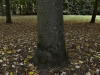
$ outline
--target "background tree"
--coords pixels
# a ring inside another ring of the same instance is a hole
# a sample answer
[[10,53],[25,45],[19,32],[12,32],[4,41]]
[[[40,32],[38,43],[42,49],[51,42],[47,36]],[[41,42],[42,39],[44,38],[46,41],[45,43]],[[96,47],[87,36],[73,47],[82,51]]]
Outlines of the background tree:
[[12,13],[12,14],[16,15],[17,8],[18,4],[18,0],[10,0],[10,5]]
[[99,2],[99,0],[95,0],[95,3],[93,12],[92,17],[90,23],[95,23],[95,20],[98,8]]
[[4,5],[4,1],[2,0],[0,0],[1,8],[1,12],[3,17],[5,14]]
[[[63,13],[66,14],[70,15],[68,14],[73,15],[92,15],[93,9],[94,7],[93,6],[95,2],[95,0],[63,0]],[[37,7],[36,9],[36,0],[10,0],[10,4],[12,13],[15,14],[16,14],[16,10],[17,12],[17,14],[22,14],[27,15],[34,14],[38,13],[36,11]],[[100,14],[100,8],[99,6],[97,14]]]
[[6,23],[12,23],[11,19],[10,8],[9,0],[5,0],[6,8]]
[[65,13],[69,15],[69,14],[74,15],[88,15],[92,14],[93,6],[94,0],[63,0],[63,5],[64,11],[63,9],[64,13]]
[[25,12],[25,14],[32,14],[33,12],[33,5],[32,0],[28,0],[26,4],[27,6]]
[[62,0],[37,0],[37,12],[38,28],[38,38],[37,51],[36,49],[35,54],[33,58],[33,60],[32,58],[34,64],[38,65],[41,72],[40,71],[40,75],[47,75],[45,74],[47,71],[48,70],[43,68],[45,68],[59,66],[59,67],[67,65],[68,59],[68,58],[65,46],[64,33],[63,15],[62,2]]

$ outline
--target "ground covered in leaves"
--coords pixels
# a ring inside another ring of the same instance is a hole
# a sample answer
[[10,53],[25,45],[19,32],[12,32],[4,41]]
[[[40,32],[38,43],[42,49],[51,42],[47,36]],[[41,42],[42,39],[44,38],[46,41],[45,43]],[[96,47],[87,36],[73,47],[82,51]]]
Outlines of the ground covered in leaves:
[[[11,24],[6,24],[5,22],[5,18],[1,19],[0,24],[0,75],[8,75],[10,72],[10,75],[32,75],[30,74],[38,75],[38,71],[36,70],[37,66],[34,66],[34,64],[28,62],[29,58],[30,60],[34,55],[34,50],[36,49],[37,35],[37,21],[31,18],[20,18],[20,16],[17,17],[13,17],[12,19],[13,23]],[[64,22],[65,28],[65,37],[66,49],[70,58],[70,62],[69,66],[64,68],[64,69],[57,68],[51,69],[51,67],[47,75],[55,75],[55,73],[59,75],[85,75],[98,74],[100,71],[100,23],[91,24],[87,22],[77,21],[66,21]]]

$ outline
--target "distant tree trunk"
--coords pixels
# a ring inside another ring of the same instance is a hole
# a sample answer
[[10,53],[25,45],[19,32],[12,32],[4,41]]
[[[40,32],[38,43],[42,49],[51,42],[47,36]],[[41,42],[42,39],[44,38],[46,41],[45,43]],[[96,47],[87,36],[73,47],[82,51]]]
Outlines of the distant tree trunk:
[[29,15],[33,13],[33,7],[32,0],[28,0],[27,5],[27,10],[28,10],[26,14],[30,14]]
[[21,11],[21,4],[20,2],[19,11],[20,16],[22,14]]
[[93,12],[92,17],[90,23],[95,23],[95,20],[96,16],[99,3],[99,0],[95,0],[95,3]]
[[2,0],[1,1],[1,8],[2,16],[6,15],[5,14],[4,10],[4,6],[2,5],[4,5],[4,1]]
[[17,9],[15,2],[12,6],[12,14],[16,15],[16,7]]
[[11,19],[10,8],[9,0],[5,0],[6,8],[6,23],[12,23]]
[[37,18],[38,22],[38,38],[37,51],[36,49],[35,54],[32,60],[33,60],[33,63],[39,66],[40,71],[41,71],[39,75],[46,75],[47,72],[45,72],[49,70],[46,68],[51,67],[64,67],[68,65],[68,57],[65,46],[64,31],[63,16],[62,4],[62,0],[37,0],[37,16],[38,20]]

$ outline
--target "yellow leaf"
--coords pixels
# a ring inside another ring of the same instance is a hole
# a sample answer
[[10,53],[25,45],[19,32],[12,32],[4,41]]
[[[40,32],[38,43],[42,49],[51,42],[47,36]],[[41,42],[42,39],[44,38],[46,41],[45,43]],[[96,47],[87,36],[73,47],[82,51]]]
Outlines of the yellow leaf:
[[76,49],[79,50],[80,50],[80,46],[76,46]]
[[25,59],[24,62],[25,64],[27,61],[27,59]]
[[96,50],[93,51],[96,52]]
[[86,54],[88,56],[92,56],[90,54]]
[[30,75],[34,74],[34,72],[32,71],[30,71],[29,74]]
[[3,60],[6,61],[6,58],[4,56]]
[[12,51],[7,51],[8,54],[12,53]]
[[15,52],[15,50],[12,50],[12,52]]
[[31,58],[32,58],[32,56],[28,57]]
[[13,75],[12,71],[10,74],[11,75]]
[[86,46],[88,46],[86,47],[90,46],[87,42],[85,45]]
[[98,55],[94,55],[95,58],[99,58],[99,56]]
[[28,58],[32,58],[33,56],[32,55],[28,55]]

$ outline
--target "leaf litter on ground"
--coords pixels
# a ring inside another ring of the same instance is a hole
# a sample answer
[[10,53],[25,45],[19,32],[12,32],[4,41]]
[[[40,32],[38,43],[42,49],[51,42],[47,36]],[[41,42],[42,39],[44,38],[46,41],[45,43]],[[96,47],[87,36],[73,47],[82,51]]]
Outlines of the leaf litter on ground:
[[[34,66],[34,64],[28,62],[28,60],[32,58],[34,55],[34,50],[36,50],[37,36],[37,24],[36,20],[30,19],[24,19],[18,20],[20,19],[17,18],[13,19],[13,24],[7,24],[3,22],[5,21],[0,22],[0,59],[0,74],[3,75],[11,74],[12,75],[16,74],[17,75],[19,74],[24,75],[29,75],[33,74],[34,75],[38,75],[38,73],[37,66]],[[91,24],[89,23],[78,21],[65,21],[64,23],[65,33],[65,37],[66,49],[70,58],[70,62],[69,66],[64,68],[65,69],[58,68],[60,67],[54,68],[52,69],[51,67],[49,70],[48,75],[52,75],[56,74],[61,75],[83,75],[98,74],[100,71],[100,32],[100,23]]]

